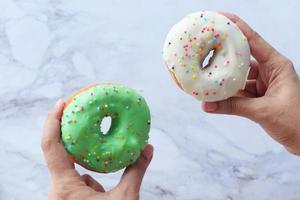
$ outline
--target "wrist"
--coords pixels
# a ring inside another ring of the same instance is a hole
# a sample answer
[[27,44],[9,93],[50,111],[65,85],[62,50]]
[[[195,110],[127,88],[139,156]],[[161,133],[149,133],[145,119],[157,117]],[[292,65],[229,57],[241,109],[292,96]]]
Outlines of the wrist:
[[300,135],[298,134],[297,134],[294,139],[291,145],[287,146],[284,147],[288,150],[286,151],[288,151],[293,154],[299,156],[300,156]]

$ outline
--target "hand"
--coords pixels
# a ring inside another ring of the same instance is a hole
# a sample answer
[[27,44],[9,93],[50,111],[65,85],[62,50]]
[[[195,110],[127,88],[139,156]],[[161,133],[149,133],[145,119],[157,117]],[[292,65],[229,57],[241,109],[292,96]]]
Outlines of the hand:
[[49,197],[50,200],[91,200],[95,199],[100,200],[108,200],[112,199],[125,200],[135,200],[139,199],[139,191],[144,174],[152,158],[153,152],[153,148],[151,145],[147,145],[139,158],[134,165],[127,167],[119,183],[115,188],[108,192],[106,192],[100,183],[99,183],[90,176],[85,174],[81,176],[75,169],[72,160],[68,155],[60,139],[60,122],[64,105],[64,101],[59,101],[51,112],[49,113],[44,127],[42,143],[42,147],[44,154],[51,176],[52,182]]
[[250,71],[245,90],[240,92],[236,96],[223,101],[215,102],[204,102],[202,106],[205,111],[211,113],[238,115],[248,118],[260,124],[272,138],[286,147],[286,149],[292,153],[300,155],[300,82],[299,77],[295,71],[292,62],[277,51],[254,31],[242,20],[238,17],[232,14],[226,13],[221,13],[237,24],[247,38],[249,43],[252,56],[256,59],[251,62]]

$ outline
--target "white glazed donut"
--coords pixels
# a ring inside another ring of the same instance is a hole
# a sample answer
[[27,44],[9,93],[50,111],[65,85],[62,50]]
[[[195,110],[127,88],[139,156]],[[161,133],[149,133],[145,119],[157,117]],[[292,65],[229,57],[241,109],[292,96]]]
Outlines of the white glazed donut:
[[[240,89],[244,89],[249,70],[250,60],[250,51],[247,39],[236,25],[226,17],[218,13],[209,11],[201,11],[187,16],[172,27],[168,34],[164,45],[163,54],[163,58],[172,76],[180,88],[189,94],[202,101],[217,101],[226,99],[236,94]],[[207,61],[206,56],[213,54],[206,65],[203,61]]]

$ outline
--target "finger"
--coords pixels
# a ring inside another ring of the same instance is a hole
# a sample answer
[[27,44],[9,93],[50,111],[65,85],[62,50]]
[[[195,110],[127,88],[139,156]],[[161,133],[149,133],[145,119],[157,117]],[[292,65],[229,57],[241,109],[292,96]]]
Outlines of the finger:
[[236,93],[238,94],[236,94],[232,97],[251,97],[251,98],[255,97],[255,95],[245,90],[240,90]]
[[259,74],[259,63],[257,61],[253,60],[251,60],[250,67],[250,72],[249,70],[248,78],[246,79],[251,80],[253,79],[256,80]]
[[257,96],[261,97],[259,96],[264,96],[265,93],[267,89],[267,87],[261,77],[260,75],[257,79],[256,83],[258,84],[256,84]]
[[72,163],[74,164],[75,163],[75,159],[70,155],[68,155],[68,160]]
[[118,188],[120,188],[127,191],[135,193],[135,194],[139,192],[142,180],[146,170],[153,156],[153,146],[148,144],[142,152],[138,160],[136,161],[134,165],[127,167],[124,173],[118,186]]
[[105,190],[102,185],[89,175],[87,174],[85,174],[81,176],[81,180],[85,182],[86,185],[90,187],[96,191],[101,192],[105,192]]
[[245,91],[246,91],[251,94],[254,96],[252,97],[256,97],[257,95],[257,93],[256,80],[247,80],[246,82]]
[[250,119],[254,121],[258,121],[262,118],[264,114],[261,110],[266,107],[265,103],[266,102],[259,98],[237,97],[232,97],[230,98],[222,101],[214,102],[203,102],[202,107],[202,109],[206,112],[218,114],[225,114],[242,116]]
[[68,155],[65,150],[63,145],[60,140],[60,122],[63,111],[64,106],[64,102],[61,100],[59,100],[51,112],[49,113],[44,126],[42,141],[42,148],[49,170],[52,175],[58,174],[62,174],[65,170],[72,169],[74,169],[74,165],[73,163],[69,161]]
[[246,23],[236,15],[230,13],[220,12],[222,14],[228,18],[238,26],[244,34],[248,41],[250,48],[251,52],[254,57],[259,63],[264,64],[270,61],[276,55],[278,55],[278,52],[268,43],[256,32]]
[[256,80],[247,80],[246,83],[245,89],[244,90],[240,90],[233,96],[236,97],[257,97],[257,91]]

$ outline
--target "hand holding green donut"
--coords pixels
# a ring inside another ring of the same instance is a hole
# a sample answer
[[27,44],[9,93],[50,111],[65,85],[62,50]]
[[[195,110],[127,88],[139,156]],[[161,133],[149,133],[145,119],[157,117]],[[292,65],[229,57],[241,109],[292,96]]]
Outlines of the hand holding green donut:
[[59,199],[68,200],[79,200],[86,199],[90,200],[109,199],[115,200],[116,199],[120,200],[124,199],[137,200],[139,199],[139,192],[143,177],[149,164],[151,161],[153,154],[153,148],[151,145],[147,145],[136,162],[132,165],[126,168],[118,184],[113,188],[108,191],[105,191],[104,187],[96,180],[87,174],[80,175],[75,168],[73,161],[66,152],[60,138],[61,128],[60,124],[64,107],[64,103],[61,99],[49,113],[44,126],[42,142],[42,148],[51,176],[51,189],[48,200],[55,200]]

